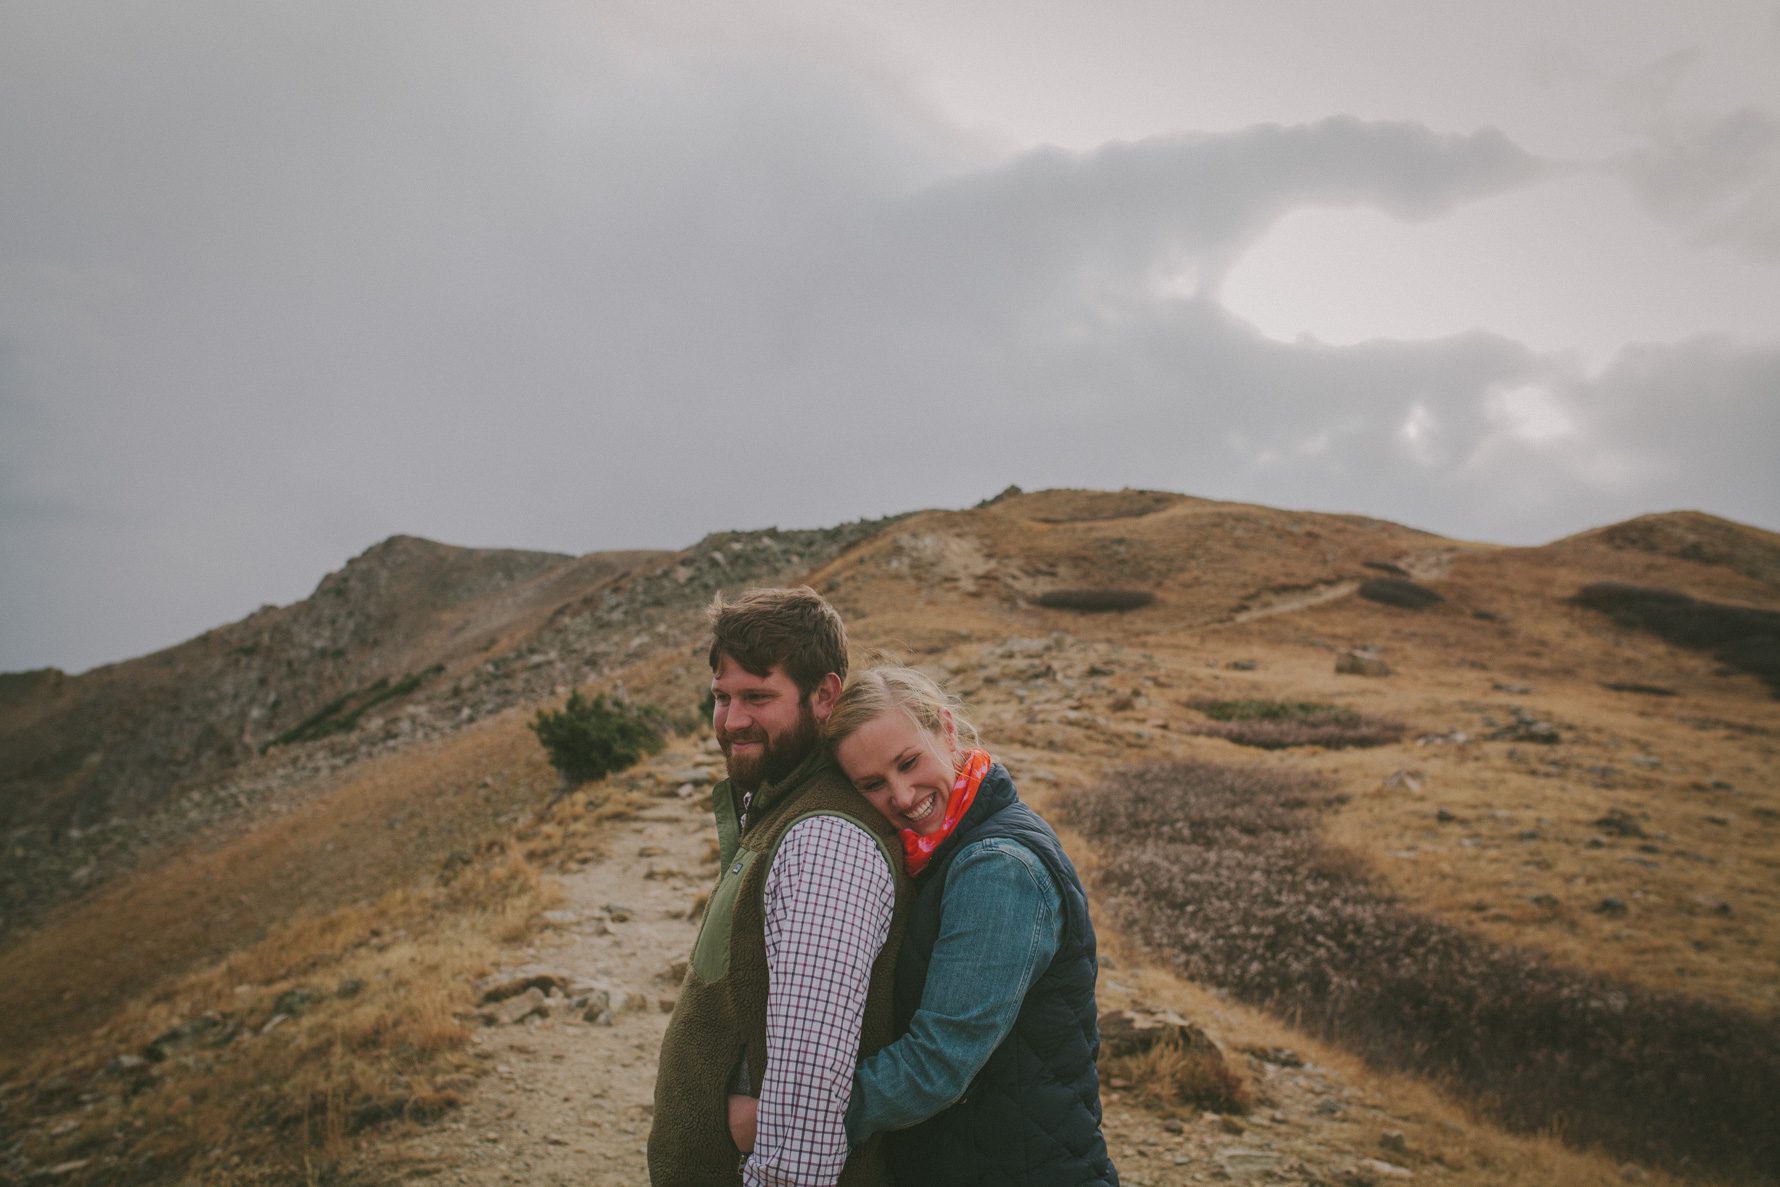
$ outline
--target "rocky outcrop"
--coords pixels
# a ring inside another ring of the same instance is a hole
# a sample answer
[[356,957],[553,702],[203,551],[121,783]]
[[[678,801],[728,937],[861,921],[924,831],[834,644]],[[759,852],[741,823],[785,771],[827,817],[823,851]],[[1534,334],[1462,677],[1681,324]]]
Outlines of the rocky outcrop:
[[716,590],[797,581],[889,521],[861,521],[829,529],[716,533],[683,552],[596,553],[581,557],[515,550],[457,548],[409,536],[392,536],[323,578],[310,598],[287,607],[269,607],[163,652],[71,677],[51,669],[0,678],[0,936],[35,917],[47,906],[93,888],[144,852],[256,810],[279,791],[368,756],[385,753],[540,698],[697,635],[701,610]]

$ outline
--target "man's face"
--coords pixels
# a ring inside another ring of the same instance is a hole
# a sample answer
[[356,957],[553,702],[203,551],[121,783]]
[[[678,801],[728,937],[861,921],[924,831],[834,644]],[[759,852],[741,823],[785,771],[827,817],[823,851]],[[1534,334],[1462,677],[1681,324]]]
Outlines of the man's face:
[[721,655],[711,683],[714,698],[713,727],[727,762],[729,778],[738,789],[750,791],[788,775],[820,742],[819,720],[809,700],[801,696],[795,682],[776,664],[764,677],[753,675],[727,655]]

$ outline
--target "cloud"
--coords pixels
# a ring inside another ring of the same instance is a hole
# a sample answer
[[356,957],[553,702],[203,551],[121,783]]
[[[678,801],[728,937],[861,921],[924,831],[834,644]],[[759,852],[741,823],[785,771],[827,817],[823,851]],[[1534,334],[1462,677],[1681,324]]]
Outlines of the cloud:
[[1698,53],[1680,50],[1619,81],[1614,90],[1628,128],[1643,144],[1611,157],[1606,168],[1622,177],[1654,216],[1677,227],[1694,245],[1723,247],[1764,263],[1780,263],[1780,116],[1752,105],[1708,114],[1682,111],[1675,95],[1682,82],[1699,61]]
[[1432,219],[1465,202],[1529,184],[1549,168],[1495,130],[1447,136],[1417,124],[1365,122],[1349,117],[1334,117],[1301,126],[1259,125],[1232,133],[1179,135],[1109,145],[1083,154],[1050,149],[1027,153],[1005,164],[938,187],[922,196],[920,216],[931,241],[946,250],[966,247],[1007,271],[1047,259],[1069,277],[1102,276],[1145,279],[1187,269],[1197,274],[1200,292],[1210,295],[1232,261],[1286,212],[1309,206],[1373,206],[1405,219]]
[[[1762,473],[1699,464],[1715,448],[1747,451],[1771,359],[1722,342],[1633,356],[1598,378],[1492,333],[1351,346],[1271,341],[1215,301],[1223,270],[1279,217],[1306,205],[1361,205],[1420,220],[1543,178],[1552,167],[1492,130],[1452,135],[1412,123],[1333,119],[998,157],[925,106],[897,73],[833,30],[765,31],[714,6],[707,21],[639,5],[544,5],[512,10],[438,2],[417,23],[399,6],[13,6],[0,48],[0,159],[25,163],[0,178],[0,667],[98,662],[167,644],[270,601],[289,601],[372,541],[400,530],[465,544],[585,549],[683,545],[714,529],[827,524],[862,515],[974,502],[1008,484],[1149,485],[1285,505],[1362,511],[1461,534],[1528,541],[1648,506],[1657,494],[1754,515],[1772,491]],[[1678,431],[1691,366],[1715,375],[1723,396],[1691,435]]]

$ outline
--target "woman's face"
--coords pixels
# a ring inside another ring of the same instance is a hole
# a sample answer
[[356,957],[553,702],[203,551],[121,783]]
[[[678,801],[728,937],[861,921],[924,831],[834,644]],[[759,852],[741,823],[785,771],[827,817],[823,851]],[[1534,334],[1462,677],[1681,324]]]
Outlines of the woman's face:
[[857,789],[893,826],[927,835],[939,830],[956,776],[953,738],[937,736],[899,709],[890,709],[863,724],[835,747],[836,760]]

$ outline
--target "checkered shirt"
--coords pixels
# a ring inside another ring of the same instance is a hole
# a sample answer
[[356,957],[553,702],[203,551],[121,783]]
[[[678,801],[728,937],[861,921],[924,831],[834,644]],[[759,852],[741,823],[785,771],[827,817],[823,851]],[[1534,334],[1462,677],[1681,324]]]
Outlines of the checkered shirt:
[[764,925],[769,984],[766,1024],[767,1063],[758,1107],[756,1145],[742,1167],[746,1187],[824,1187],[837,1182],[849,1152],[843,1122],[850,1097],[872,967],[888,935],[894,908],[894,881],[878,841],[859,827],[834,816],[819,816],[796,824],[782,837],[764,886]]

